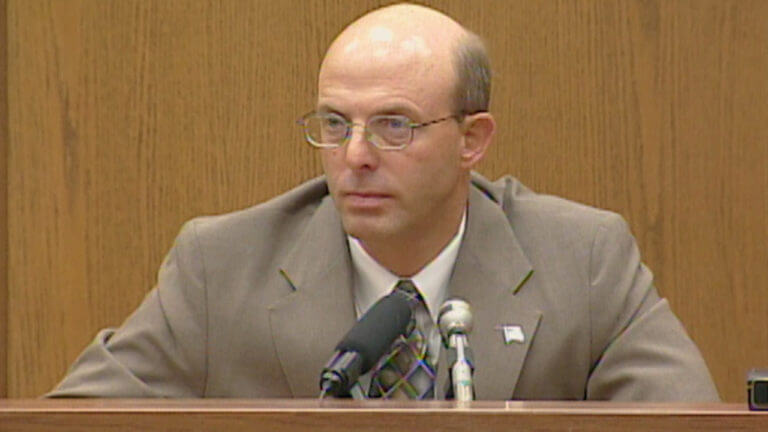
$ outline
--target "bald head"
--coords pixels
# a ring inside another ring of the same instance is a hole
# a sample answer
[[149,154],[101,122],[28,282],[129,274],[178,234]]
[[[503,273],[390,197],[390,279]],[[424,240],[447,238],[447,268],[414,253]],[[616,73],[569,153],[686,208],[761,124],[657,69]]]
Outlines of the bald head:
[[456,43],[466,32],[461,26],[449,17],[437,11],[422,6],[402,4],[376,10],[365,15],[346,27],[337,37],[329,48],[322,66],[355,55],[367,57],[371,60],[383,61],[392,56],[415,56],[427,61],[432,57],[449,58]]
[[445,93],[449,99],[450,109],[456,112],[469,113],[488,110],[490,87],[490,69],[484,46],[480,38],[465,29],[453,19],[442,13],[423,6],[408,4],[400,4],[375,10],[358,19],[343,30],[330,46],[322,63],[319,77],[320,85],[327,76],[339,77],[338,71],[346,71],[359,77],[380,75],[388,69],[393,74],[408,72],[413,74],[414,79],[422,79],[440,93]]

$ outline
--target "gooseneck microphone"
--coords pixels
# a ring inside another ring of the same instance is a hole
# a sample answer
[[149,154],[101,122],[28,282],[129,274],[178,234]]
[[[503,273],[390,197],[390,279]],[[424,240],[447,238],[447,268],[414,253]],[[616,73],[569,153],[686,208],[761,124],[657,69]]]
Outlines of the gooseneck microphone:
[[320,379],[320,399],[330,395],[336,397],[349,397],[350,390],[360,376],[368,372],[384,354],[398,336],[404,335],[412,318],[412,312],[409,301],[410,297],[401,291],[397,290],[379,300],[364,314],[335,347],[335,352],[321,372]]
[[470,306],[466,301],[456,298],[448,300],[440,307],[438,317],[438,324],[444,344],[448,347],[447,356],[450,369],[451,385],[446,399],[454,398],[458,401],[463,402],[474,400],[472,376],[474,370],[473,357],[468,341],[468,335],[471,331],[473,322]]

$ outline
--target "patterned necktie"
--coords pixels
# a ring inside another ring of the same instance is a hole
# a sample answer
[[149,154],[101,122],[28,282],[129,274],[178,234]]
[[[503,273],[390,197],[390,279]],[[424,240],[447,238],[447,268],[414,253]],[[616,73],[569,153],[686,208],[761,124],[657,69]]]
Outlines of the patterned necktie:
[[424,320],[430,320],[428,312],[423,298],[411,280],[400,280],[394,288],[409,295],[414,313],[410,332],[405,336],[400,336],[393,344],[390,352],[384,356],[374,368],[369,395],[374,398],[378,397],[390,399],[432,399],[434,395],[435,372],[427,354],[428,345],[424,332]]

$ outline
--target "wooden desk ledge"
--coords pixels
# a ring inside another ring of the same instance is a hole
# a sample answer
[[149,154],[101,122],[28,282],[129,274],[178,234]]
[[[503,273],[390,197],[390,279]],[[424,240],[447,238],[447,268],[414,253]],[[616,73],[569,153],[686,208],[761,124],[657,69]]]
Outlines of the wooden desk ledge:
[[395,428],[410,431],[461,431],[468,430],[501,431],[529,430],[544,431],[697,431],[768,431],[768,412],[751,412],[742,404],[563,402],[480,401],[462,405],[454,402],[436,401],[423,402],[290,399],[286,400],[198,399],[141,399],[87,399],[37,400],[0,400],[0,432],[20,432],[50,430],[63,431],[156,431],[174,430],[195,431],[225,430],[284,431],[391,431]]

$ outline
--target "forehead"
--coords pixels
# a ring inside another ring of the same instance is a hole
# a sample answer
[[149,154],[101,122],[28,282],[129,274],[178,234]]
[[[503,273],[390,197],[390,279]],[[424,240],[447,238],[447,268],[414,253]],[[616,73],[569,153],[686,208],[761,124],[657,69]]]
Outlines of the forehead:
[[392,41],[386,31],[380,31],[378,35],[373,29],[365,41],[353,39],[342,46],[330,51],[323,64],[318,79],[318,105],[330,105],[339,109],[376,110],[378,105],[405,104],[423,112],[446,111],[445,105],[451,105],[456,76],[451,58],[430,48],[422,38],[414,37]]

